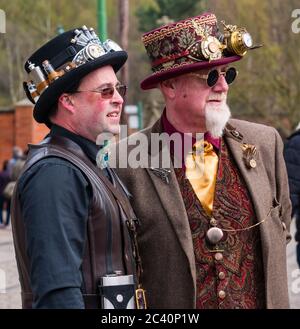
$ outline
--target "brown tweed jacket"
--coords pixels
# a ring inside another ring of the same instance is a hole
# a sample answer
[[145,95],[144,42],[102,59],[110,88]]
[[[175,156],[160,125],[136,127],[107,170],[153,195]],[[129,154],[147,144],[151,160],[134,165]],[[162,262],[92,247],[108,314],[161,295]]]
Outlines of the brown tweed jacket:
[[[118,174],[129,190],[132,195],[132,204],[135,212],[141,223],[138,234],[138,239],[144,271],[142,280],[147,292],[148,303],[150,308],[194,308],[196,280],[193,244],[187,215],[175,174],[171,167],[168,184],[149,168],[126,169],[117,169]],[[265,282],[267,308],[289,308],[287,281],[286,258],[286,244],[290,239],[289,229],[291,217],[291,207],[286,169],[282,154],[283,144],[279,135],[274,128],[258,124],[232,119],[225,130],[224,137],[249,190],[257,217],[258,221],[264,220],[269,212],[269,216],[260,226]],[[243,159],[242,143],[254,144],[258,150],[256,159],[257,167],[248,169]],[[160,120],[153,126],[136,134],[145,134],[149,141],[151,132],[160,132],[162,128]],[[127,140],[122,140],[119,147],[123,150],[126,146]],[[133,146],[128,146],[129,153]]]

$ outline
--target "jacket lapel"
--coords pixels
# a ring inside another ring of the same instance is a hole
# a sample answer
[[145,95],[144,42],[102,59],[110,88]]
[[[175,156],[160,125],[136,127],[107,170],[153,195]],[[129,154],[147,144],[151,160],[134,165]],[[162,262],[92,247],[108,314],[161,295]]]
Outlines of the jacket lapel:
[[[159,197],[163,208],[166,213],[168,218],[171,223],[175,233],[189,261],[195,288],[196,284],[194,250],[188,218],[185,207],[172,163],[171,161],[170,168],[163,168],[162,164],[160,163],[158,168],[148,168],[146,169],[150,178]],[[162,129],[160,119],[148,133],[149,147],[149,153],[151,156],[151,133],[161,133]],[[160,160],[162,155],[162,151],[160,148],[159,152]],[[166,175],[167,179],[164,178]]]
[[[264,165],[260,157],[259,150],[256,158],[256,167],[252,168],[247,167],[243,159],[243,151],[242,144],[251,142],[244,139],[242,135],[232,126],[228,125],[225,131],[224,137],[231,152],[238,168],[245,182],[252,200],[256,216],[258,222],[265,220],[272,206],[272,200],[270,196],[269,190],[266,189],[269,185],[268,179],[265,173]],[[269,251],[267,242],[269,238],[268,235],[267,227],[263,222],[260,226],[261,240],[264,259],[267,259],[268,253]]]

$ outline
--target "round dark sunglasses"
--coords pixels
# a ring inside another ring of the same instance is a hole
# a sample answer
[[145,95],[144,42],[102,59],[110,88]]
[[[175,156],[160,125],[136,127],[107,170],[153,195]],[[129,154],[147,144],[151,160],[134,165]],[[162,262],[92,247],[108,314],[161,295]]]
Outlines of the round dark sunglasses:
[[74,93],[87,92],[93,92],[101,94],[101,97],[104,99],[109,99],[113,97],[115,90],[123,97],[126,95],[127,87],[128,86],[124,85],[120,84],[121,85],[113,86],[108,86],[101,88],[93,90],[79,90]]
[[205,79],[207,84],[209,87],[213,87],[217,82],[221,74],[222,75],[223,75],[228,85],[232,83],[235,79],[238,73],[238,72],[234,67],[230,67],[224,71],[220,72],[216,69],[214,69],[208,72],[208,74],[204,75],[203,75],[196,73],[189,73],[189,75],[192,75],[197,77],[201,79]]

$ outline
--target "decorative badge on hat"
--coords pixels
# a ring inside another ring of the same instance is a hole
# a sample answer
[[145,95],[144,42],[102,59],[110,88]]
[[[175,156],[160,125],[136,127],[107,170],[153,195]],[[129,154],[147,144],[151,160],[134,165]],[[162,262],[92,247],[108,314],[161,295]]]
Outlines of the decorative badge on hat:
[[195,33],[202,38],[202,42],[196,42],[190,46],[188,49],[190,53],[189,57],[197,61],[202,59],[211,61],[212,60],[216,60],[222,58],[222,46],[219,40],[213,36],[211,36],[209,31],[204,29],[200,24],[198,24],[196,20],[192,20],[192,24],[195,30]]

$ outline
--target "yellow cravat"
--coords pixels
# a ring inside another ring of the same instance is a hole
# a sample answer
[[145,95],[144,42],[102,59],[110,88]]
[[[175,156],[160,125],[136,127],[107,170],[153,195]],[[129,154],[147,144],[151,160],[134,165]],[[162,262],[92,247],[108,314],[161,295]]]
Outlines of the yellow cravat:
[[205,141],[199,141],[193,145],[193,152],[189,153],[186,160],[186,176],[189,180],[192,186],[194,191],[208,215],[211,215],[213,207],[214,194],[215,190],[216,180],[218,165],[218,157],[213,148],[212,144]]

